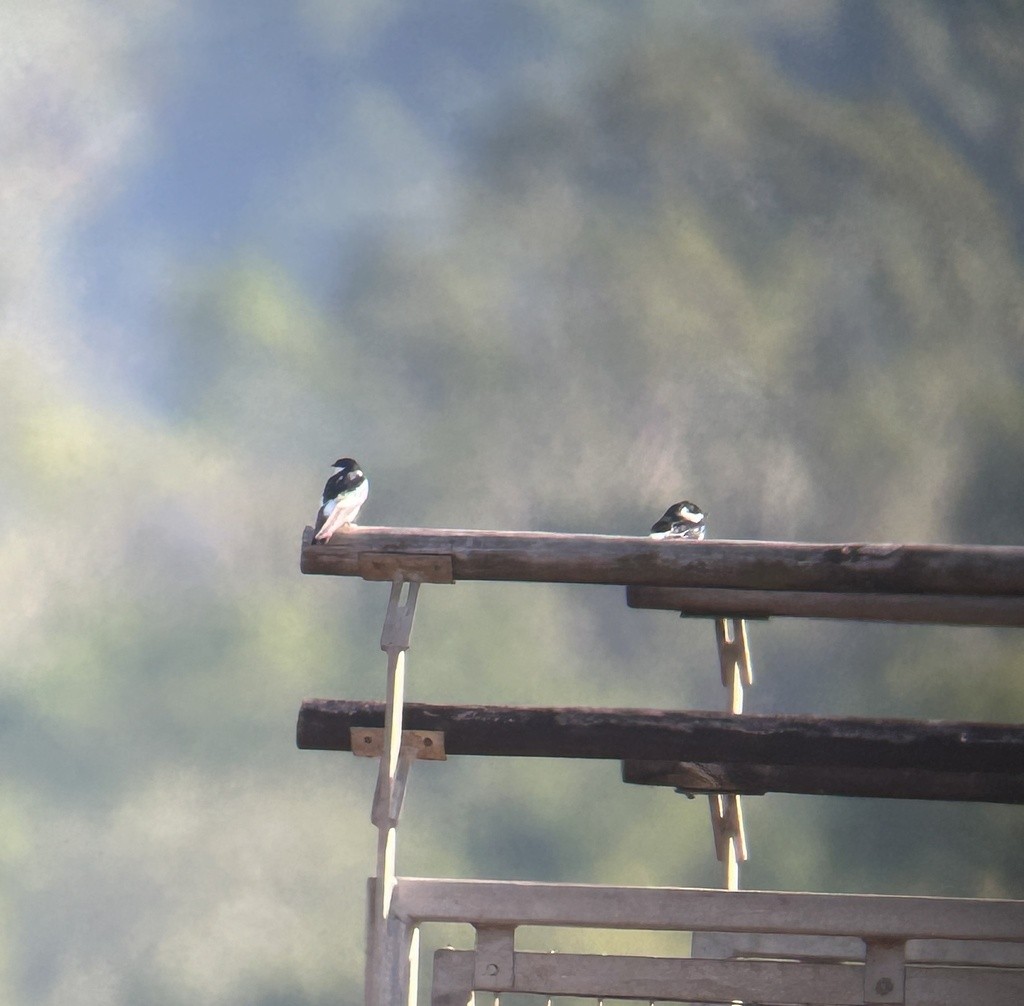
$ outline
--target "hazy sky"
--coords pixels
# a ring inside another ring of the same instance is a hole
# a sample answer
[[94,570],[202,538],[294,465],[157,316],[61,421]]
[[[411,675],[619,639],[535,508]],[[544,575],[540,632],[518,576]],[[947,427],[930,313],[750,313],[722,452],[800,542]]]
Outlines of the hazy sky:
[[[6,0],[0,10],[0,708],[6,775],[0,805],[5,943],[0,944],[0,1000],[40,1006],[321,1006],[361,981],[362,883],[372,864],[369,766],[293,750],[294,715],[304,696],[368,698],[380,693],[380,585],[298,576],[298,543],[334,456],[354,452],[371,474],[369,521],[642,533],[673,499],[696,496],[720,535],[1024,542],[1022,221],[1024,217],[1024,25],[1015,5],[850,0],[301,0],[295,4],[184,0]],[[433,591],[418,622],[412,686],[427,700],[714,706],[720,702],[709,626],[626,611],[618,592],[462,584]],[[616,779],[616,766],[452,766],[414,780],[417,841],[403,848],[405,869],[644,882],[705,882],[714,875],[707,817]],[[1013,633],[779,625],[755,627],[756,709],[1020,718],[1022,659]],[[1018,809],[766,802],[750,812],[761,883],[1003,894],[1020,889]]]

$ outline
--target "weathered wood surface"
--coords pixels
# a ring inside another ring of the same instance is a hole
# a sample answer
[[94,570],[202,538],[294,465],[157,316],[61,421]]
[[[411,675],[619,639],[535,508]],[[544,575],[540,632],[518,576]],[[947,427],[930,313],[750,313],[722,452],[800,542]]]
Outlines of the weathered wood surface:
[[[763,792],[768,790],[933,799],[1024,803],[1024,726],[977,723],[770,715],[733,716],[726,713],[623,709],[543,708],[406,704],[403,720],[406,729],[443,731],[446,755],[523,756],[620,760],[627,763],[627,780],[697,789],[703,771],[707,791]],[[303,703],[297,721],[297,744],[302,749],[350,751],[352,729],[383,726],[383,703],[314,698]],[[690,773],[678,784],[664,774],[673,771]],[[727,785],[716,787],[715,770]],[[641,768],[635,762],[660,763]]]
[[664,1003],[785,1002],[839,1006],[861,1006],[866,1002],[898,1002],[907,1006],[935,1006],[954,1003],[958,1006],[1019,1006],[1024,1000],[1024,974],[1016,970],[911,966],[906,967],[904,996],[865,999],[865,968],[859,964],[825,964],[790,961],[713,961],[677,958],[559,953],[515,952],[512,961],[513,978],[506,986],[493,979],[475,980],[479,953],[467,950],[440,949],[435,952],[431,1006],[464,1006],[474,991],[596,999],[626,999]]
[[[794,936],[778,933],[770,934],[702,932],[694,934],[690,955],[695,958],[803,960],[835,963],[862,961],[865,955],[865,942],[857,937]],[[969,966],[1018,969],[1024,979],[1024,935],[1019,943],[978,941],[908,940],[905,950],[907,964],[943,964],[954,967]]]
[[740,617],[762,619],[778,616],[908,623],[1015,627],[1024,626],[1024,596],[968,596],[957,594],[898,594],[728,589],[627,586],[627,604],[633,608],[677,611],[688,616]]
[[535,882],[398,877],[392,903],[392,915],[409,923],[450,922],[497,927],[518,925],[664,931],[697,931],[869,937],[876,940],[941,939],[1021,942],[1024,931],[1024,901],[887,895],[863,895],[544,883]]
[[423,580],[504,580],[765,590],[1016,596],[1024,595],[1024,547],[873,544],[820,544],[714,540],[682,542],[652,540],[646,537],[410,528],[359,527],[335,534],[328,544],[312,544],[309,527],[303,537],[300,566],[304,573],[383,579],[403,570],[405,562]]
[[1024,803],[1024,772],[978,772],[932,771],[924,767],[900,768],[877,768],[872,766],[819,764],[815,765],[724,764],[705,762],[626,760],[622,764],[622,779],[627,783],[668,787],[692,794],[731,793],[743,795],[762,795],[770,792],[836,796],[1017,804]]

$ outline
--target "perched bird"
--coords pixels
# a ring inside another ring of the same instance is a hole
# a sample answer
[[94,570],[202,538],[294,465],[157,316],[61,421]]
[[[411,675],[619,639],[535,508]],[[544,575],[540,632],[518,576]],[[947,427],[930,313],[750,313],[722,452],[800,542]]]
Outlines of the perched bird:
[[650,537],[657,539],[670,539],[703,540],[706,534],[705,513],[694,503],[684,500],[669,507],[664,514],[651,528]]
[[334,473],[327,481],[323,491],[322,504],[317,515],[314,531],[314,541],[327,541],[338,530],[353,523],[368,494],[368,481],[355,459],[344,457],[333,462]]

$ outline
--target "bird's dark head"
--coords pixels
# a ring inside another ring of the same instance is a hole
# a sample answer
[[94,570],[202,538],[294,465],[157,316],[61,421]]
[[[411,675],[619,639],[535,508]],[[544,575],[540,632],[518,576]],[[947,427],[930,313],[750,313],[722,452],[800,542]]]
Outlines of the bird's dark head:
[[333,465],[339,475],[346,486],[351,486],[356,485],[364,479],[364,475],[359,466],[358,462],[351,458],[347,457],[343,457],[336,460]]
[[706,515],[700,507],[688,500],[684,500],[674,505],[669,512],[674,516],[680,519],[693,523],[700,523],[705,519]]

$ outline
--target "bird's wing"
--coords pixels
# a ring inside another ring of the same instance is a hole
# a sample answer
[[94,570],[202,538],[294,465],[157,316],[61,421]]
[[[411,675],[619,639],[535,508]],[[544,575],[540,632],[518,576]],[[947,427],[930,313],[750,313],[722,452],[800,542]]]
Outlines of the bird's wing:
[[320,510],[326,516],[322,525],[315,534],[315,539],[326,541],[338,530],[355,519],[368,494],[368,485],[365,480],[357,488],[347,493],[342,493],[332,501],[328,500]]
[[327,504],[321,511],[325,516],[323,522],[314,537],[318,540],[326,541],[339,529],[351,520],[352,508],[334,500],[335,505],[327,513]]

